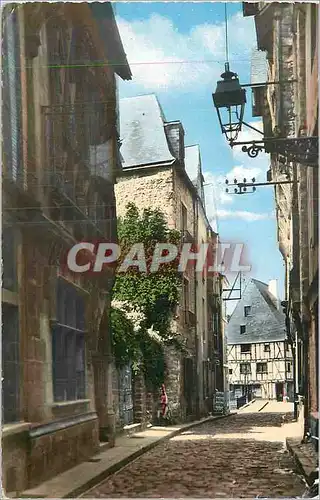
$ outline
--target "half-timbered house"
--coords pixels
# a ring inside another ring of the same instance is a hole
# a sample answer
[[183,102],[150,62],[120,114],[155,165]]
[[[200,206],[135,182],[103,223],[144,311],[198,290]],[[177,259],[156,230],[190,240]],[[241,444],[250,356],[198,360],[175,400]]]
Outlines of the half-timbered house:
[[3,167],[2,171],[3,205],[2,361],[3,375],[2,395],[3,415],[2,453],[3,459],[3,484],[6,492],[21,492],[87,458],[99,449],[99,442],[112,439],[113,432],[112,358],[108,324],[109,296],[113,281],[112,269],[96,277],[76,277],[63,268],[65,253],[77,242],[116,239],[116,223],[114,181],[120,168],[117,122],[116,78],[132,79],[110,3],[29,3],[23,4],[8,4],[3,10],[2,23],[3,77],[2,81]]
[[294,369],[291,347],[286,338],[285,318],[276,296],[275,285],[274,281],[268,285],[252,278],[247,284],[243,293],[227,325],[228,358],[230,393],[230,401],[246,396],[243,401],[252,397],[266,399],[293,400],[294,387],[293,383]]

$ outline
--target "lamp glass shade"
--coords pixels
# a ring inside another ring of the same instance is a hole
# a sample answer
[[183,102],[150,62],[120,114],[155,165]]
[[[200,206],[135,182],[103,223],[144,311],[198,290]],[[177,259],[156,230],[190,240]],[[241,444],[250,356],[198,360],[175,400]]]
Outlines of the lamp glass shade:
[[225,134],[230,144],[237,139],[238,135],[241,130],[243,121],[244,111],[246,100],[246,93],[245,89],[241,88],[237,75],[227,69],[221,76],[223,79],[217,82],[216,92],[212,95],[214,104],[216,108],[221,129],[223,134]]
[[213,95],[214,104],[218,108],[225,107],[227,108],[233,106],[240,106],[246,103],[246,99],[245,90],[241,88],[238,77],[231,80],[224,80],[218,81],[216,91]]

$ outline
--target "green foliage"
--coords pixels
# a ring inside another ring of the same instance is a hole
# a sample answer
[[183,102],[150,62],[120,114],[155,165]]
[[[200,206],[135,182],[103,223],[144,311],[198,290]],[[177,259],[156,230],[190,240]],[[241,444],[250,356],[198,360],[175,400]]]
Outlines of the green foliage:
[[141,358],[141,354],[139,342],[139,339],[134,331],[132,323],[120,309],[111,308],[111,319],[113,342],[113,346],[116,362],[119,367],[125,365],[132,360],[138,360]]
[[[181,285],[181,277],[177,270],[178,256],[173,263],[162,265],[156,273],[150,273],[150,265],[156,243],[170,243],[178,245],[180,240],[180,232],[169,229],[163,213],[158,210],[146,209],[140,215],[136,206],[132,203],[127,206],[126,215],[118,221],[118,237],[122,253],[120,264],[134,243],[143,243],[147,262],[147,272],[137,272],[137,268],[131,267],[124,273],[117,273],[116,280],[113,290],[113,299],[130,302],[141,309],[145,315],[146,319],[138,334],[129,328],[127,319],[113,309],[112,318],[114,353],[119,364],[130,360],[137,366],[145,372],[147,380],[151,385],[156,386],[163,382],[165,366],[163,352],[163,346],[167,344],[173,345],[177,348],[182,347],[177,339],[171,340],[170,324],[173,311],[179,300]],[[152,340],[146,330],[152,326],[158,332],[162,339],[161,343]]]

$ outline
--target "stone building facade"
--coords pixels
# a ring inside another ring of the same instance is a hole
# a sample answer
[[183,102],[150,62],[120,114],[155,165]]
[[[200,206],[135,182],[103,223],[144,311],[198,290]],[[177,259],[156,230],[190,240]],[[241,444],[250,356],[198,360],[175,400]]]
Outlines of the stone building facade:
[[[181,231],[181,242],[196,244],[207,242],[212,232],[204,210],[203,183],[200,154],[198,146],[185,147],[183,126],[179,121],[166,122],[162,109],[155,95],[147,95],[120,100],[120,130],[122,143],[123,169],[115,187],[118,217],[124,215],[128,202],[134,202],[140,210],[151,208],[159,209],[165,214],[169,227]],[[208,283],[206,273],[197,273],[194,266],[188,266],[182,277],[183,289],[173,326],[177,333],[185,338],[190,355],[183,358],[178,353],[171,351],[166,355],[167,377],[165,382],[171,411],[181,420],[190,419],[207,411],[205,402],[212,391],[212,384],[204,383],[212,378],[209,363],[208,339],[213,333],[209,320]]]
[[[272,154],[268,179],[273,181],[292,180],[293,184],[275,186],[279,248],[283,256],[286,272],[286,305],[288,335],[295,353],[295,390],[297,397],[303,403],[304,419],[304,427],[301,431],[304,435],[310,428],[313,434],[318,434],[318,396],[319,392],[318,379],[318,336],[318,240],[318,166],[305,160],[286,161],[278,155]],[[262,116],[266,136],[276,135],[290,138],[308,136],[318,137],[318,92],[319,6],[315,3],[292,4],[266,3],[259,2],[255,4],[244,3],[244,15],[254,15],[257,35],[257,48],[265,53],[268,68],[267,81],[284,83],[261,87],[263,99],[258,115]]]
[[[109,295],[114,280],[112,272],[90,279],[72,274],[65,267],[65,254],[76,242],[104,237],[115,241],[116,235],[114,180],[120,167],[116,110],[116,72],[125,80],[131,77],[110,3],[96,4],[31,3],[18,5],[8,4],[3,10],[3,85],[2,90],[3,158],[2,181],[3,191],[2,246],[3,268],[2,295],[2,414],[3,420],[2,445],[3,485],[6,492],[18,493],[43,481],[87,458],[99,449],[99,441],[112,441],[114,424],[111,379],[113,364],[108,323]],[[93,68],[83,63],[98,59],[106,63]],[[107,64],[112,59],[119,61],[120,67]]]
[[255,279],[251,279],[247,284],[227,326],[230,400],[244,397],[248,399],[255,398],[285,400],[293,401],[294,397],[293,376],[293,361],[292,352],[289,344],[286,340],[285,317],[276,296],[270,291],[271,287]]

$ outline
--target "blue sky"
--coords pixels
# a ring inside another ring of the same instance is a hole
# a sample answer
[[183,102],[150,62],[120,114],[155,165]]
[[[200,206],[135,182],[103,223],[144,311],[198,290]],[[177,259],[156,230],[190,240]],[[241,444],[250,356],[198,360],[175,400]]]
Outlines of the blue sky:
[[[120,33],[133,75],[132,82],[119,82],[120,97],[129,97],[143,94],[156,93],[167,120],[180,120],[185,128],[185,145],[200,144],[202,167],[207,185],[206,190],[207,211],[209,218],[217,217],[221,242],[245,243],[246,247],[246,260],[252,267],[251,276],[266,282],[271,279],[278,279],[279,295],[283,296],[284,268],[281,255],[278,249],[273,187],[258,188],[256,193],[242,196],[226,195],[224,181],[226,177],[242,179],[255,177],[259,181],[265,182],[268,165],[267,155],[252,160],[242,151],[231,149],[220,132],[217,116],[212,103],[212,96],[225,64],[225,4],[220,2],[204,3],[161,3],[119,2],[114,5]],[[230,69],[237,72],[242,83],[250,83],[250,67],[252,50],[255,46],[255,30],[252,18],[242,18],[242,3],[227,3]],[[246,121],[259,126],[260,118],[253,119],[251,112],[251,90],[247,89]],[[245,130],[239,139],[247,140],[253,137],[251,131]]]

